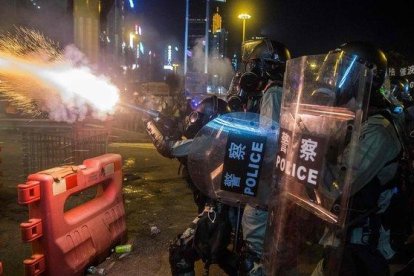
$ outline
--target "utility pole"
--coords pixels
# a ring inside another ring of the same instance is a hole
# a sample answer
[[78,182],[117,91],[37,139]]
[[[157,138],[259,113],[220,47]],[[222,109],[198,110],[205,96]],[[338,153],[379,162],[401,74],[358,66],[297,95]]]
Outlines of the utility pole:
[[187,64],[188,60],[187,56],[188,44],[188,33],[189,15],[189,0],[186,0],[186,7],[185,24],[185,33],[184,50],[184,75],[186,75],[187,71]]
[[204,73],[207,74],[208,74],[208,63],[209,45],[209,35],[210,9],[210,0],[206,0],[206,17],[205,22],[206,20],[205,29],[205,60]]

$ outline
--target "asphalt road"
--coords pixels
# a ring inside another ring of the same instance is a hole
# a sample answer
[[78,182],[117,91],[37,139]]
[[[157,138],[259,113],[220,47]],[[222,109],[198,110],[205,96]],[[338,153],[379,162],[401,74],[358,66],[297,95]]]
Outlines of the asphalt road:
[[[124,185],[125,207],[127,211],[127,222],[129,241],[133,246],[133,251],[129,254],[113,254],[103,263],[98,266],[106,271],[108,275],[157,275],[162,276],[171,275],[168,259],[168,248],[170,241],[184,230],[197,215],[197,211],[192,198],[192,193],[178,173],[179,163],[175,160],[171,160],[163,157],[156,152],[152,144],[142,143],[138,144],[111,144],[110,150],[121,154],[124,159]],[[210,270],[210,275],[226,275],[214,264]],[[196,265],[196,275],[202,275],[203,264],[200,260]],[[153,225],[160,230],[160,234],[152,235],[150,229]]]
[[[104,268],[107,275],[170,275],[168,260],[168,244],[173,238],[187,227],[197,214],[195,205],[192,199],[192,194],[178,173],[179,165],[178,161],[165,158],[158,154],[150,143],[120,143],[110,145],[108,151],[121,154],[123,158],[123,171],[124,175],[123,188],[127,218],[128,239],[133,245],[133,251],[125,257],[115,253],[97,268]],[[28,219],[28,211],[26,206],[19,206],[17,202],[16,183],[10,181],[0,186],[0,259],[3,263],[5,275],[23,275],[23,259],[30,257],[31,253],[30,246],[22,244],[20,235],[19,224]],[[155,226],[161,231],[157,234],[152,236],[150,228]],[[12,158],[10,151],[6,154],[8,159]],[[3,167],[9,162],[3,162]]]
[[[171,240],[185,229],[197,214],[191,191],[186,185],[178,173],[179,163],[175,160],[165,158],[158,154],[150,143],[116,143],[110,144],[108,152],[119,153],[123,158],[123,171],[124,175],[123,188],[127,218],[128,242],[133,245],[133,251],[127,254],[112,254],[102,263],[97,265],[97,269],[103,269],[106,275],[114,276],[135,275],[151,276],[156,275],[162,276],[171,275],[168,260],[168,246]],[[18,175],[13,177],[9,175],[0,187],[0,259],[3,263],[5,276],[24,275],[22,261],[31,256],[31,249],[29,245],[22,243],[19,227],[20,223],[28,219],[28,213],[27,206],[18,206],[16,188]],[[1,165],[3,168],[9,164],[13,164],[18,160],[14,156],[19,150],[7,148],[13,141],[12,137],[8,140],[3,138],[2,150],[1,154],[4,159]],[[210,270],[210,275],[226,275],[213,265]],[[202,275],[202,262],[197,262],[196,267],[196,275]],[[151,227],[159,228],[159,233],[151,235]],[[310,267],[305,271],[313,271]]]

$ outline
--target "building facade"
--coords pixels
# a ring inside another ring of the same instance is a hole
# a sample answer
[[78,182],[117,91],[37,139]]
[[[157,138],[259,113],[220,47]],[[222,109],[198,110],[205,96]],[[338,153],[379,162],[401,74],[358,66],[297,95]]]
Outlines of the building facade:
[[[185,87],[187,95],[196,94],[206,94],[209,90],[208,88],[212,82],[217,82],[217,74],[209,68],[213,60],[221,59],[225,57],[226,53],[227,38],[228,34],[222,27],[223,21],[221,16],[218,11],[218,6],[223,7],[226,1],[202,0],[186,0],[186,21],[184,61]],[[212,14],[213,4],[216,12]]]
[[99,37],[100,29],[100,14],[101,8],[99,0],[91,0],[87,1],[81,0],[74,0],[73,14],[74,22],[74,40],[75,44],[88,58],[92,63],[96,63],[99,61],[100,53]]

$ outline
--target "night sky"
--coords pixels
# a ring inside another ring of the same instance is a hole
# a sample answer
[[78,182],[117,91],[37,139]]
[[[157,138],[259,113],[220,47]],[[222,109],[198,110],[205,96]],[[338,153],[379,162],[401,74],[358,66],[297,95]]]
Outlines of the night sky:
[[[414,61],[414,38],[414,1],[393,0],[386,3],[381,3],[377,0],[247,0],[227,0],[226,9],[222,12],[224,27],[229,30],[230,47],[232,51],[237,50],[241,42],[242,30],[242,24],[236,15],[242,11],[241,5],[248,6],[247,8],[252,17],[247,23],[247,30],[246,37],[257,35],[266,35],[283,43],[290,49],[294,57],[303,55],[323,53],[347,41],[358,40],[365,40],[370,41],[387,51],[391,50],[399,52],[410,61]],[[147,26],[163,40],[174,40],[182,44],[184,39],[184,26],[185,0],[137,0],[138,13]]]

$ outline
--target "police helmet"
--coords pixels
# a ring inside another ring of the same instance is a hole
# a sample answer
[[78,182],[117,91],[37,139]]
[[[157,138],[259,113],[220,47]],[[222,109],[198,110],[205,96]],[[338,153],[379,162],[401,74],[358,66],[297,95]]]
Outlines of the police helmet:
[[232,113],[233,112],[243,112],[243,105],[245,104],[242,99],[242,97],[238,95],[234,95],[234,96],[229,97],[227,101],[229,107]]
[[220,115],[230,112],[229,107],[225,100],[220,99],[216,96],[212,96],[202,100],[195,109],[195,110],[188,115],[185,121],[186,126],[185,127],[185,136],[188,138],[193,138],[202,127],[215,118]]
[[391,94],[399,99],[400,98],[405,96],[403,95],[409,95],[409,83],[408,79],[405,78],[400,76],[397,76],[390,79],[390,84]]
[[379,91],[384,82],[387,68],[387,58],[385,54],[382,50],[371,43],[363,41],[356,41],[343,44],[338,48],[342,51],[347,55],[356,56],[359,63],[362,63],[369,68],[373,70],[372,84],[371,89],[370,101],[370,105],[377,106],[384,106],[384,99],[383,94]]
[[250,40],[245,42],[242,47],[242,60],[245,65],[245,69],[247,72],[251,72],[262,78],[283,82],[283,78],[285,70],[286,61],[291,58],[290,52],[286,46],[280,42],[266,38],[258,40]]

